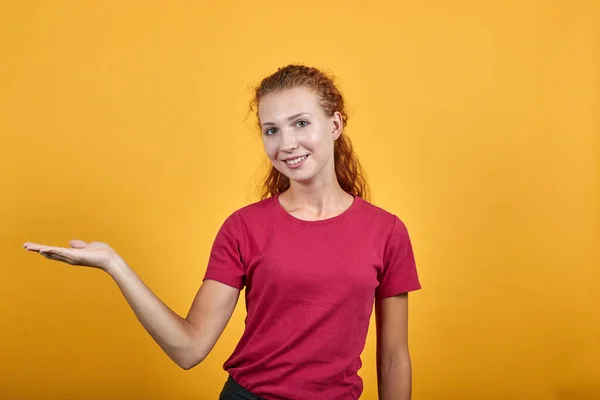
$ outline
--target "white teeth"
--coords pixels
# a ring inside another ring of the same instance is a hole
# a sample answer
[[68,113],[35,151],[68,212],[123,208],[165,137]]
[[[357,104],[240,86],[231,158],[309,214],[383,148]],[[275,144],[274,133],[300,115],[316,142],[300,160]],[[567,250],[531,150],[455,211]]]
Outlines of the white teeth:
[[291,165],[295,165],[304,160],[307,156],[301,156],[301,157],[291,160],[286,160],[286,164],[287,163]]

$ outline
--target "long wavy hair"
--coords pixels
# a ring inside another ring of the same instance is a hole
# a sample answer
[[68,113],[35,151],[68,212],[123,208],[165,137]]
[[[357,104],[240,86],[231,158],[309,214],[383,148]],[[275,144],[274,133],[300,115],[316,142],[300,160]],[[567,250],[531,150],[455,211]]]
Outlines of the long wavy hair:
[[[299,65],[288,65],[279,69],[271,75],[264,78],[254,90],[254,96],[250,105],[250,110],[256,114],[260,130],[260,121],[258,115],[258,105],[263,96],[275,92],[302,86],[312,88],[319,97],[321,106],[328,116],[332,116],[336,112],[341,112],[343,127],[348,125],[348,116],[344,100],[342,95],[334,83],[333,78],[316,68]],[[348,193],[370,201],[370,192],[360,163],[354,151],[350,139],[343,130],[341,135],[337,138],[334,144],[334,161],[336,177],[342,189]],[[261,200],[282,193],[290,187],[290,180],[272,165],[260,189]]]

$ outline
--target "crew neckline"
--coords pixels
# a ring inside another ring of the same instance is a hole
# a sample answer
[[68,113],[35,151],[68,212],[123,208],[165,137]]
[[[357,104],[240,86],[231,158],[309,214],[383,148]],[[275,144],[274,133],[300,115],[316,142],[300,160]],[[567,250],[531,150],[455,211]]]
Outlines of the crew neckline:
[[289,213],[283,206],[279,200],[280,192],[274,196],[271,197],[275,207],[285,219],[297,225],[309,227],[314,226],[316,227],[332,225],[340,222],[346,219],[354,213],[362,199],[360,197],[350,193],[354,199],[351,205],[341,213],[332,217],[320,220],[304,220],[296,217]]

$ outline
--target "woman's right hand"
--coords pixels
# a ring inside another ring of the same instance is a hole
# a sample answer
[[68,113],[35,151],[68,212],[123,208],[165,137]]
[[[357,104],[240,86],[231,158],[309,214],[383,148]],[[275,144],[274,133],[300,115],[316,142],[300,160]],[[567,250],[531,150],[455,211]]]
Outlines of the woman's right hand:
[[92,242],[88,243],[80,240],[70,240],[71,248],[58,247],[26,242],[23,246],[26,250],[38,253],[46,258],[66,263],[71,265],[86,266],[98,268],[107,271],[120,260],[120,256],[107,244],[102,242]]
[[206,280],[198,291],[187,317],[183,318],[174,312],[154,294],[116,252],[108,244],[101,242],[92,242],[88,243],[78,240],[70,240],[71,248],[54,247],[27,242],[22,246],[29,251],[36,252],[47,258],[69,264],[93,267],[106,271],[115,281],[140,322],[165,353],[182,368],[189,369],[204,360],[214,346],[231,317],[239,297],[240,290],[213,280]]

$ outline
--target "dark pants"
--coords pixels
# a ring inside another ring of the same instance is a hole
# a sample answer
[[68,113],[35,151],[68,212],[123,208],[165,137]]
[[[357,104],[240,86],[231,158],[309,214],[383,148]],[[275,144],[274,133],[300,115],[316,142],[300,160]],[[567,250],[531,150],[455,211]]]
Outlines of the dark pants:
[[260,397],[250,392],[235,382],[230,375],[227,380],[219,397],[219,400],[265,400]]

